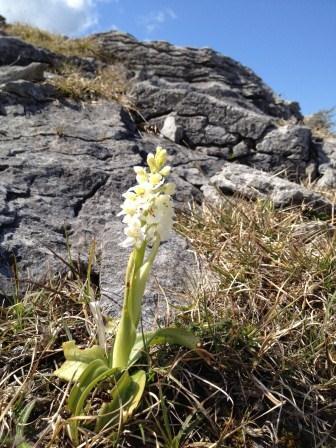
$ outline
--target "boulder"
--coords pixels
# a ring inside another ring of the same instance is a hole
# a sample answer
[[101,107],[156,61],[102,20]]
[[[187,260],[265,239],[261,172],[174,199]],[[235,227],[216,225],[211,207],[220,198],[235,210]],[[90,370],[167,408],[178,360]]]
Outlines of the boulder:
[[317,154],[318,164],[318,173],[320,176],[317,182],[318,187],[323,189],[328,188],[336,188],[336,137],[330,136],[322,140],[315,142],[315,149]]
[[[249,163],[255,166],[259,166],[267,171],[281,171],[285,172],[287,178],[295,180],[305,177],[307,166],[314,156],[312,152],[311,137],[311,131],[308,127],[295,125],[288,125],[281,126],[265,135],[261,142],[257,144],[255,154],[250,157]],[[262,154],[265,166],[261,166],[258,162],[260,153]]]
[[[155,87],[167,92],[166,96],[172,99],[165,105],[161,101],[161,108],[169,109],[172,103],[183,99],[182,91],[199,92],[203,93],[210,98],[224,100],[270,116],[287,119],[291,117],[302,118],[297,103],[282,100],[251,70],[236,61],[209,48],[202,48],[178,47],[162,41],[146,42],[140,42],[129,34],[118,31],[112,31],[95,35],[105,51],[124,64],[136,76],[139,102],[141,103],[146,100],[145,96],[141,95],[142,83]],[[147,102],[148,106],[143,112],[146,118],[151,115],[154,105]]]
[[33,62],[26,66],[4,66],[0,67],[0,85],[8,82],[20,80],[24,80],[34,82],[42,81],[44,78],[44,70],[48,67],[47,64],[37,62]]
[[277,207],[284,207],[304,204],[307,208],[322,212],[331,213],[331,204],[321,195],[293,182],[241,164],[235,163],[226,163],[220,172],[211,177],[209,183],[205,186],[201,188],[207,200],[213,201],[219,199],[218,190],[225,194],[236,194],[248,199],[264,199],[269,200]]
[[58,61],[58,57],[53,53],[43,49],[35,47],[17,38],[8,36],[0,36],[0,65],[12,65],[12,64],[25,66],[33,62],[39,62],[48,64],[53,65]]
[[[190,154],[188,150],[171,142],[165,145],[161,138],[150,136],[141,138],[129,117],[117,103],[102,102],[82,107],[74,103],[67,105],[51,101],[35,112],[7,115],[0,121],[0,140],[2,150],[0,156],[0,256],[2,261],[0,272],[0,290],[3,295],[9,295],[12,287],[12,263],[15,256],[21,278],[40,282],[47,272],[54,273],[66,269],[65,265],[53,255],[52,250],[63,257],[67,257],[66,236],[74,254],[81,253],[85,260],[88,248],[93,239],[97,240],[98,255],[102,254],[99,246],[107,237],[105,231],[107,225],[121,219],[116,217],[122,200],[121,194],[136,182],[132,166],[143,164],[147,153],[154,150],[158,144],[166,146],[174,168],[172,180],[176,182],[178,190],[176,197],[177,205],[185,203],[189,198],[199,196],[200,190],[187,180],[187,167],[198,169],[199,163],[205,163],[211,158],[196,151]],[[104,256],[112,258],[120,248],[115,244],[110,255],[104,249]],[[171,264],[178,268],[177,260]],[[176,253],[180,261],[181,256]]]
[[50,86],[45,86],[34,83],[29,81],[23,80],[17,80],[15,81],[9,81],[1,85],[0,86],[0,92],[2,92],[22,98],[27,98],[35,100],[37,102],[42,102],[51,100],[56,94],[55,90]]
[[[91,75],[106,62],[76,58],[68,59],[25,43],[16,38],[0,36],[0,262],[0,296],[11,296],[14,259],[23,285],[28,281],[42,282],[45,275],[67,270],[66,266],[54,253],[66,259],[69,249],[73,256],[85,262],[90,244],[96,240],[98,263],[95,269],[100,278],[101,299],[104,310],[115,316],[120,311],[124,271],[128,253],[119,246],[122,236],[122,227],[118,213],[124,192],[135,183],[133,166],[144,165],[148,152],[153,152],[158,145],[167,148],[169,162],[173,167],[171,179],[177,186],[174,206],[184,208],[189,201],[213,198],[217,188],[228,194],[241,194],[251,199],[260,197],[272,199],[276,206],[304,203],[316,209],[329,211],[329,203],[320,196],[291,181],[273,175],[279,171],[296,181],[307,169],[322,174],[323,167],[333,169],[333,145],[318,149],[307,128],[297,123],[301,116],[297,105],[279,99],[252,71],[238,63],[209,49],[179,48],[163,42],[143,43],[128,35],[118,32],[96,35],[104,47],[104,53],[125,63],[139,113],[131,112],[115,102],[103,100],[83,104],[55,97],[55,93],[43,78],[44,63],[54,66],[65,60],[71,60]],[[176,235],[161,247],[146,296],[143,319],[145,326],[152,326],[154,321],[167,322],[167,302],[176,305],[186,303],[187,277],[198,275],[194,256],[181,236]],[[139,132],[138,126],[143,118],[149,127],[162,132]]]
[[307,169],[311,176],[317,172],[317,162],[310,131],[307,127],[299,125],[302,118],[298,104],[281,99],[252,71],[230,58],[207,48],[198,49],[177,47],[164,42],[139,42],[131,35],[117,31],[96,35],[106,53],[111,54],[128,68],[133,87],[132,94],[141,113],[136,119],[163,130],[162,134],[173,141],[177,142],[175,127],[183,128],[183,142],[191,148],[205,148],[222,153],[227,160],[239,159],[241,163],[274,173],[283,172],[292,180],[304,179]]

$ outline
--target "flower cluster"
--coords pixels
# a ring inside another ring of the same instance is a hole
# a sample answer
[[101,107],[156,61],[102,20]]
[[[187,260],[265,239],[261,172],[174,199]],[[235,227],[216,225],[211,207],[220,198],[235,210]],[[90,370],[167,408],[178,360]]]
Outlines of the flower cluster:
[[139,249],[144,241],[153,244],[156,239],[165,240],[169,237],[172,227],[174,214],[171,197],[175,191],[175,184],[171,183],[165,183],[165,178],[170,174],[171,166],[165,166],[167,158],[167,153],[165,149],[157,146],[155,155],[151,152],[147,157],[147,164],[149,169],[137,166],[133,168],[136,174],[137,184],[122,195],[125,199],[121,207],[123,209],[118,215],[124,215],[123,221],[127,226],[124,231],[127,237],[121,245],[125,247],[133,246]]

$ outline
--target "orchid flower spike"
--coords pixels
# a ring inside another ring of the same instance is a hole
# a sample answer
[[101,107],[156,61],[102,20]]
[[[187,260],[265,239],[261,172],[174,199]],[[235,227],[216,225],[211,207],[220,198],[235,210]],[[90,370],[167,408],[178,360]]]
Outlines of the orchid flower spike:
[[123,221],[126,225],[124,232],[127,238],[120,244],[124,247],[133,247],[140,248],[144,241],[152,245],[159,237],[161,241],[168,239],[172,230],[174,214],[173,206],[171,197],[175,192],[175,183],[165,183],[166,178],[170,173],[171,167],[166,165],[167,157],[167,150],[157,146],[155,154],[149,153],[147,157],[147,167],[134,166],[137,184],[129,189],[123,196],[125,199],[121,206],[122,210],[118,215],[124,216]]

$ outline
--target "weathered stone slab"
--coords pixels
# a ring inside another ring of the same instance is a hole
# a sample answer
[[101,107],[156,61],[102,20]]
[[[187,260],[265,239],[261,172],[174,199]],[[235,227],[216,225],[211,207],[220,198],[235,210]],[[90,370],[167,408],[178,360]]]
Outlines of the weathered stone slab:
[[23,67],[21,66],[8,66],[0,67],[0,85],[6,83],[10,81],[24,80],[29,81],[42,81],[44,78],[44,70],[49,66],[46,64],[35,62],[33,62],[28,65]]
[[218,194],[216,194],[216,188],[226,194],[237,194],[250,199],[254,199],[261,198],[271,200],[276,207],[282,207],[294,205],[305,204],[310,208],[329,213],[331,212],[331,204],[321,195],[293,182],[247,166],[235,163],[233,164],[226,163],[220,172],[210,178],[209,184],[201,188],[205,196],[209,200],[218,200]]
[[0,65],[10,65],[14,64],[19,65],[27,65],[33,62],[40,62],[49,64],[53,64],[57,58],[56,59],[56,55],[46,50],[34,47],[34,46],[14,37],[4,36],[0,36]]

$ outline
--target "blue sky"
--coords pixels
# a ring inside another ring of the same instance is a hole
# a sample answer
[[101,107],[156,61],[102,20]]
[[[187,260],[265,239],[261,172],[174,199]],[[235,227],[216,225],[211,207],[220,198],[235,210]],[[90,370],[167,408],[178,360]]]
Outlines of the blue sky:
[[[241,62],[252,69],[283,98],[299,101],[304,114],[309,114],[318,110],[336,106],[336,0],[136,0],[29,0],[29,9],[26,0],[0,0],[0,13],[12,20],[22,20],[20,14],[24,15],[24,19],[40,26],[73,35],[84,34],[94,31],[105,31],[115,28],[131,33],[140,39],[165,40],[178,45],[200,47],[210,47]],[[54,11],[48,3],[59,6]],[[36,5],[36,12],[32,13],[32,4]]]

